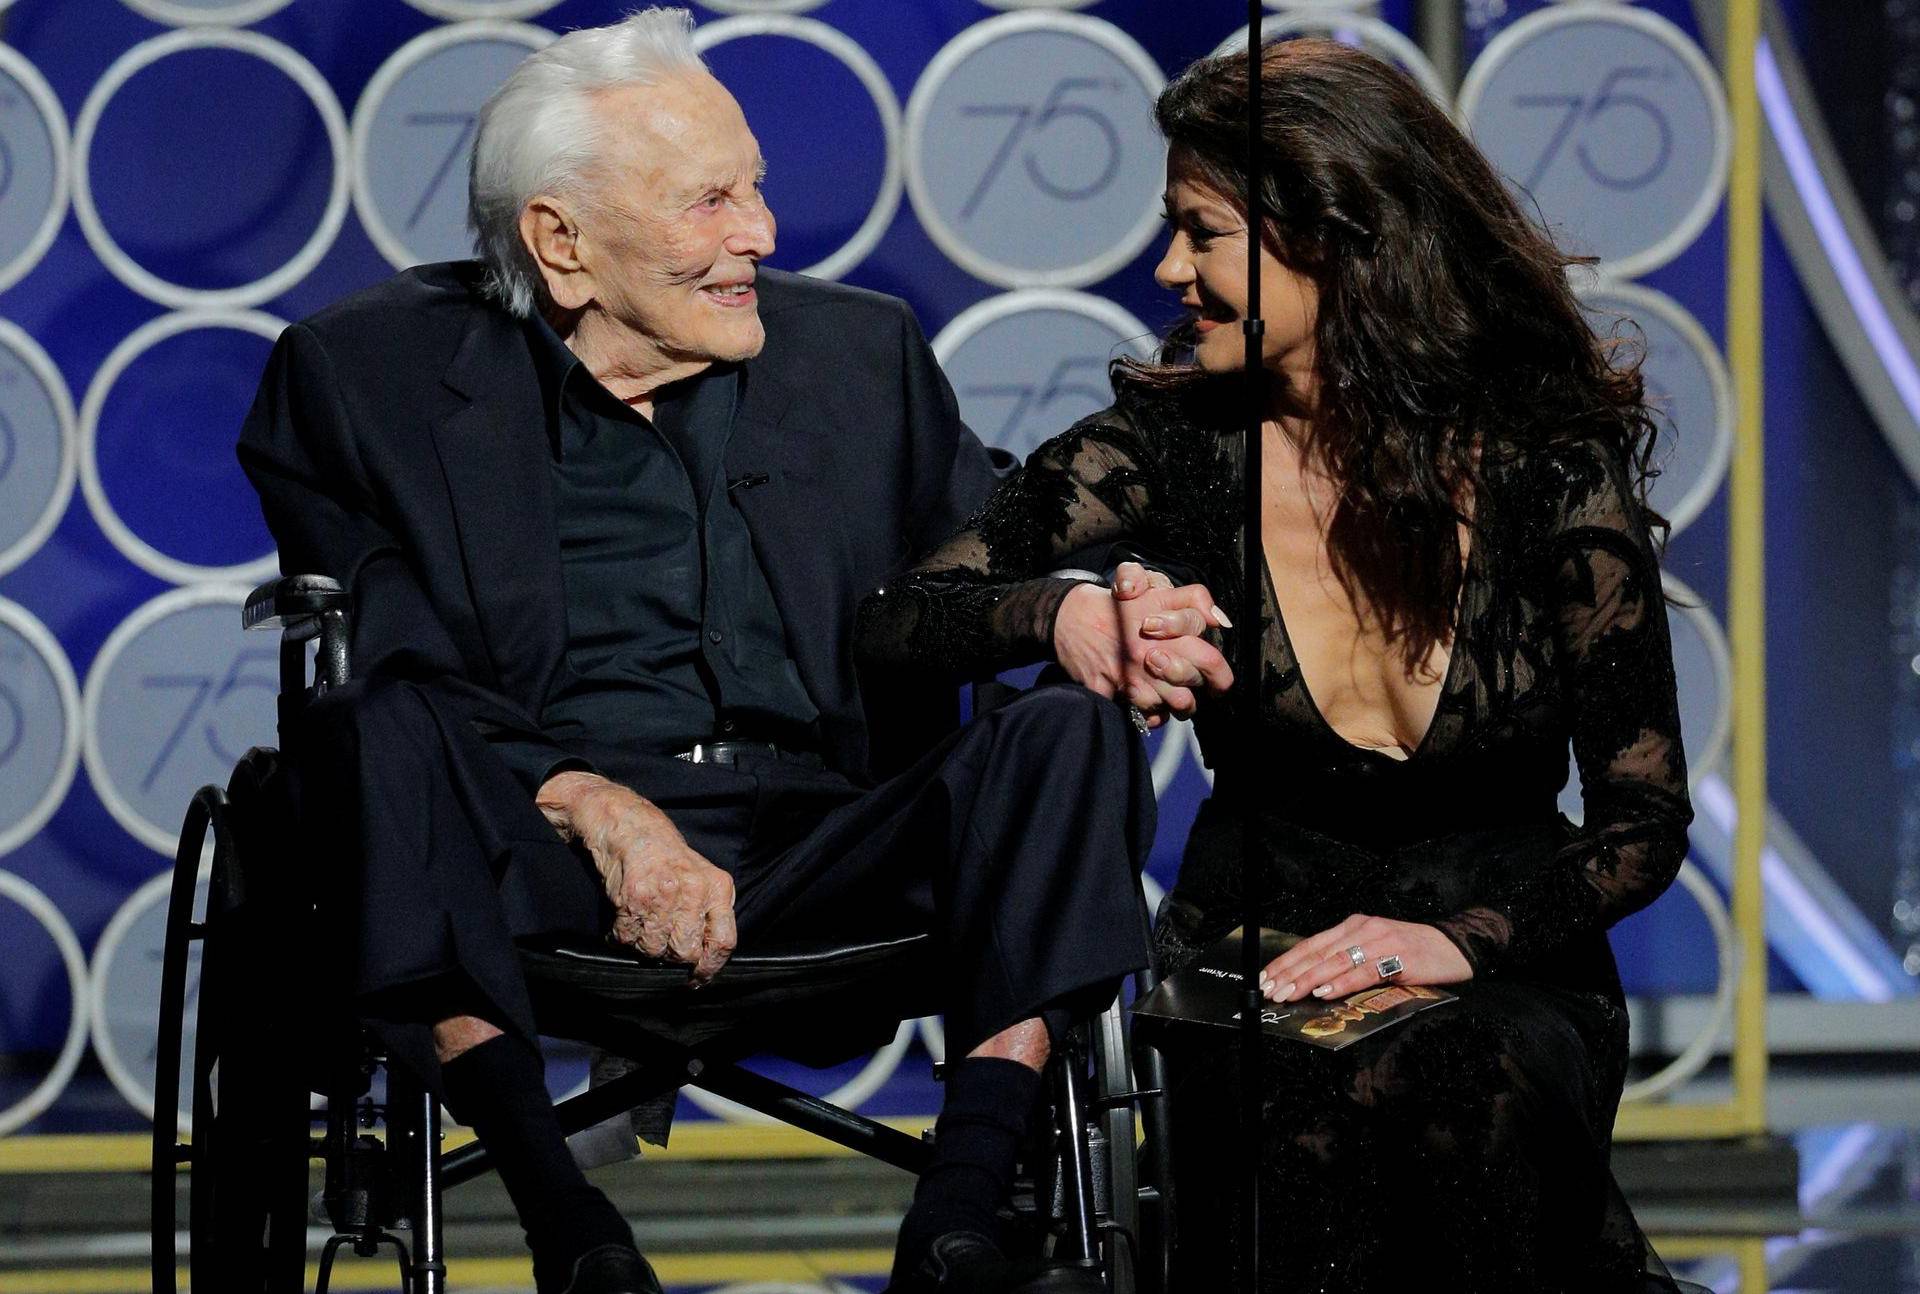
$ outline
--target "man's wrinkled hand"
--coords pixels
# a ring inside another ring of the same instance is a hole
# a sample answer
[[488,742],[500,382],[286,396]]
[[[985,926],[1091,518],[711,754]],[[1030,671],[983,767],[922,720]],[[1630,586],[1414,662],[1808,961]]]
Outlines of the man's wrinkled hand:
[[1129,561],[1118,566],[1112,592],[1090,584],[1075,589],[1061,605],[1053,627],[1054,656],[1071,677],[1102,696],[1115,697],[1138,707],[1156,727],[1168,717],[1191,717],[1200,691],[1222,694],[1231,686],[1233,674],[1220,650],[1203,636],[1216,627],[1231,627],[1205,587],[1197,584],[1175,588],[1166,576]]
[[614,912],[611,937],[652,957],[664,957],[693,964],[695,981],[706,982],[716,974],[731,954],[735,940],[732,909],[733,879],[710,863],[682,842],[660,842],[638,848],[615,848],[597,858]]
[[611,938],[646,955],[690,963],[695,984],[709,982],[725,964],[736,946],[733,878],[691,848],[663,812],[635,792],[592,774],[560,773],[541,788],[538,805],[564,837],[581,842],[593,860],[614,910]]

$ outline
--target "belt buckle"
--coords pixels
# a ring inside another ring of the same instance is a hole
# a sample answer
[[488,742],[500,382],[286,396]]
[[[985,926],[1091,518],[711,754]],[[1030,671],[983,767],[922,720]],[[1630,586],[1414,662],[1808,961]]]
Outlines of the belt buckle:
[[777,744],[768,742],[747,741],[729,738],[708,742],[700,742],[676,757],[691,763],[736,764],[741,754],[747,752],[758,754],[763,753],[775,759],[780,758],[782,753]]

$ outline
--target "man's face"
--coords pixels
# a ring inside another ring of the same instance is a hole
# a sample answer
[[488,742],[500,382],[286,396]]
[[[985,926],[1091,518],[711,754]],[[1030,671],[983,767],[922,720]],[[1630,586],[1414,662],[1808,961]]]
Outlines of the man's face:
[[596,302],[617,321],[645,336],[668,361],[740,362],[757,354],[765,341],[753,285],[756,263],[774,250],[775,222],[759,190],[764,166],[757,143],[733,97],[711,76],[698,70],[656,84],[607,91],[599,101],[610,141],[597,187],[594,211],[581,219],[587,246],[599,250],[592,266]]

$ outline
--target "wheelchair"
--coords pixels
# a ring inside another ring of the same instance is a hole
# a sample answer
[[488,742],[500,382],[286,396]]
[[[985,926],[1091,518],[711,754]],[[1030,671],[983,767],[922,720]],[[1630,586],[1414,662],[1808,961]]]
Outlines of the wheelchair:
[[[488,1154],[477,1142],[443,1151],[439,1103],[308,977],[321,932],[299,875],[275,857],[289,818],[278,751],[255,747],[236,765],[226,790],[205,786],[193,798],[181,833],[172,881],[162,968],[151,1208],[153,1290],[177,1290],[180,1195],[187,1200],[186,1268],[202,1289],[264,1294],[304,1291],[310,1223],[332,1228],[319,1256],[316,1294],[325,1294],[334,1260],[343,1247],[365,1258],[392,1249],[405,1294],[445,1294],[442,1192],[488,1172]],[[684,968],[590,942],[523,945],[520,954],[541,1034],[590,1045],[631,1065],[625,1073],[557,1104],[557,1119],[570,1137],[688,1084],[913,1174],[929,1163],[931,1133],[920,1139],[743,1068],[746,1056],[773,1053],[816,1064],[839,1062],[879,1039],[848,1034],[848,1020],[891,1030],[920,1011],[883,1005],[887,987],[919,983],[933,943],[925,933],[829,945],[741,948],[715,983],[692,995]],[[1112,1294],[1161,1294],[1175,1209],[1167,1163],[1163,1063],[1150,1049],[1131,1050],[1119,1000],[1057,1048],[1044,1079],[1051,1109],[1020,1169],[1009,1230],[1038,1254],[1098,1273]],[[308,700],[350,678],[348,598],[335,581],[299,575],[261,585],[244,604],[245,628],[280,631],[280,728]],[[201,946],[189,1131],[184,1141],[167,1112],[178,1108],[190,944]],[[209,832],[212,858],[204,916],[193,913]],[[976,689],[975,710],[991,707],[1001,684]],[[313,1192],[312,1160],[323,1165]]]

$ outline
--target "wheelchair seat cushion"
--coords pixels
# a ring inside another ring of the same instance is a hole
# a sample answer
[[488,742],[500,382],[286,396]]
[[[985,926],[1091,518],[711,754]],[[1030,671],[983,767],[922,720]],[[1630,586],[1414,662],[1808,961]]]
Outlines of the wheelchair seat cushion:
[[[642,995],[690,990],[687,964],[643,955],[605,940],[569,934],[521,940],[522,965],[545,976],[583,985],[594,984]],[[800,980],[883,965],[921,950],[931,937],[925,933],[910,933],[856,941],[761,944],[733,956],[714,985],[746,977],[761,985],[783,978]]]
[[924,932],[835,942],[827,940],[756,945],[737,953],[710,984],[693,988],[686,964],[647,958],[587,936],[552,936],[520,941],[519,952],[542,1034],[580,1039],[622,1054],[638,1054],[665,1045],[706,1050],[729,1034],[741,1037],[743,1051],[771,1050],[836,1056],[869,1042],[875,1030],[932,1010],[938,985],[934,964],[935,940]]

